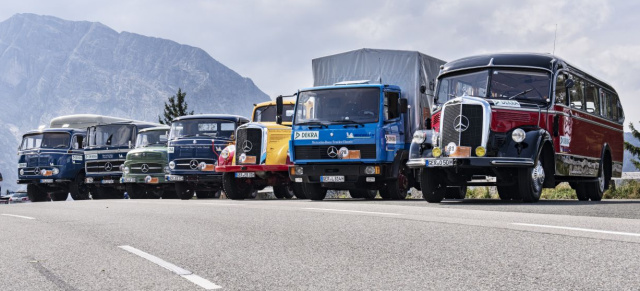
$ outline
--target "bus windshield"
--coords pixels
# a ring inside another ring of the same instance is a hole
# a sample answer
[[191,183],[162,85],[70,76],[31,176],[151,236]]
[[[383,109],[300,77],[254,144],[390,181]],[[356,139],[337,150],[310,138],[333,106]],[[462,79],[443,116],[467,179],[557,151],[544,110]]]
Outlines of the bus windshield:
[[24,136],[21,145],[20,149],[25,150],[38,148],[59,149],[65,149],[70,147],[70,134],[66,133],[55,133],[51,132],[51,133],[36,134]]
[[88,133],[89,137],[88,144],[90,147],[99,146],[128,146],[130,141],[133,141],[133,125],[119,125],[113,124],[111,125],[101,125],[90,128]]
[[136,143],[135,147],[140,148],[154,146],[167,146],[168,136],[168,130],[154,130],[150,131],[139,133],[136,139]]
[[364,88],[353,88],[329,89],[309,91],[304,91],[299,94],[298,101],[298,107],[295,119],[295,124],[301,125],[302,124],[320,123],[325,124],[350,122],[359,123],[371,123],[378,122],[379,114],[380,92],[380,88],[376,87]]
[[511,69],[490,69],[471,73],[448,76],[441,78],[438,83],[437,100],[440,104],[457,97],[466,96],[495,99],[519,100],[545,104],[549,102],[550,86],[550,80],[549,73],[543,72],[528,71]]
[[[266,105],[268,106],[263,106],[256,108],[254,113],[253,122],[276,122],[276,105]],[[282,122],[292,122],[293,116],[294,104],[284,104],[283,107],[283,111]]]

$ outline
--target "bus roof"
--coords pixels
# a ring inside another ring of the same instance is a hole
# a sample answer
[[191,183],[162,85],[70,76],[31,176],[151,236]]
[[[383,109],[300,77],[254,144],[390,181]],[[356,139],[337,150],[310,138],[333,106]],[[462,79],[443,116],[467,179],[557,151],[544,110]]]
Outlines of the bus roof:
[[76,114],[72,115],[60,116],[52,119],[49,126],[51,128],[85,128],[93,126],[100,124],[105,124],[123,121],[130,121],[131,119],[100,115],[92,114]]

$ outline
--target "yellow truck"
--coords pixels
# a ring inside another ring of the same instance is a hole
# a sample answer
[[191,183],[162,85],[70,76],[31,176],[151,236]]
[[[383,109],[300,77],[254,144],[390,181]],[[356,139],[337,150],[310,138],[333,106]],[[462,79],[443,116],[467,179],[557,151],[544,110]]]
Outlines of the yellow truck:
[[253,191],[263,189],[268,186],[272,186],[274,194],[278,199],[291,199],[294,195],[299,199],[306,199],[301,183],[296,183],[291,181],[288,174],[288,169],[291,164],[289,153],[289,142],[291,135],[291,125],[294,114],[295,101],[284,101],[281,124],[276,123],[276,101],[271,101],[255,104],[251,122],[238,127],[235,138],[235,145],[228,145],[221,153],[214,171],[223,173],[223,188],[228,198],[233,199],[244,199]]

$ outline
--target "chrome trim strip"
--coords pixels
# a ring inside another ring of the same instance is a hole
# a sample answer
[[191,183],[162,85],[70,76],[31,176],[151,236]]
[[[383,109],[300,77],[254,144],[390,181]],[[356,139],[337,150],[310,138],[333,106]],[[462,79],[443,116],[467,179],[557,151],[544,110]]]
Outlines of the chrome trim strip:
[[438,81],[443,76],[449,75],[451,73],[462,71],[470,70],[474,70],[482,68],[490,69],[501,68],[520,68],[536,70],[546,71],[552,74],[553,74],[553,70],[545,68],[528,66],[521,66],[505,65],[501,65],[497,66],[492,64],[492,66],[483,66],[467,67],[454,70],[451,70],[447,71],[443,74],[441,73],[438,77]]
[[409,167],[424,167],[426,163],[425,164],[426,159],[422,158],[424,159],[413,159],[408,161],[406,165]]
[[534,162],[530,159],[514,160],[510,160],[504,159],[506,160],[492,160],[491,163],[492,165],[503,166],[534,166]]

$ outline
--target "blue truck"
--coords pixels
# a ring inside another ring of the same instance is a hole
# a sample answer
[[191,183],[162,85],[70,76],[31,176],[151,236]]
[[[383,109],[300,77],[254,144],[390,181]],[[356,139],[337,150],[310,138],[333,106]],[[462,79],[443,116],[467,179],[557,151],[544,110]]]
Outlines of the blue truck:
[[[348,190],[353,198],[374,199],[379,192],[382,199],[404,199],[411,187],[420,187],[417,181],[418,173],[406,166],[413,132],[427,126],[433,103],[433,91],[439,70],[444,61],[413,51],[362,49],[312,60],[314,87],[298,91],[290,145],[290,155],[294,165],[289,170],[290,178],[297,183],[302,183],[307,199],[320,200],[325,198],[327,190]],[[282,100],[277,100],[278,115],[282,115]]]
[[125,159],[128,152],[133,149],[136,142],[136,137],[139,131],[146,128],[161,126],[160,124],[131,120],[125,120],[95,125],[88,128],[87,133],[87,141],[84,152],[86,177],[85,182],[89,187],[93,199],[114,199],[123,198],[126,187],[120,180],[123,172]]
[[235,115],[215,114],[201,114],[178,117],[172,121],[167,149],[169,164],[169,173],[166,177],[166,181],[174,183],[178,197],[184,200],[191,199],[195,195],[199,198],[218,198],[222,187],[222,174],[215,171],[219,155],[224,148],[235,141],[235,132],[238,126],[250,122],[247,118]]

